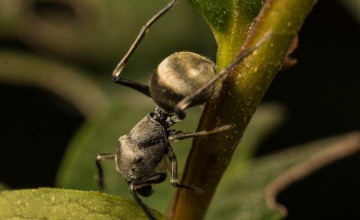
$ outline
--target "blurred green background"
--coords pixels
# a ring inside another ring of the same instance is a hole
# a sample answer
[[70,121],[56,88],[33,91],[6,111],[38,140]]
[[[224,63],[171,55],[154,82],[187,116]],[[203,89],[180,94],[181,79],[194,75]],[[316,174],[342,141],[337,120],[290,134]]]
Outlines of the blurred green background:
[[[94,161],[83,160],[74,162],[74,158],[95,158],[96,153],[110,153],[116,149],[116,139],[125,134],[148,112],[154,109],[152,101],[136,92],[111,83],[111,72],[135,38],[141,26],[168,1],[92,0],[63,1],[39,0],[0,0],[0,94],[2,102],[0,110],[1,123],[0,154],[0,182],[13,189],[46,186],[58,186],[82,189],[96,189]],[[306,21],[299,35],[299,45],[293,56],[299,61],[297,65],[278,74],[265,97],[263,102],[277,102],[286,107],[286,122],[270,136],[262,135],[265,139],[253,141],[260,145],[256,153],[258,157],[313,140],[359,129],[360,119],[359,85],[360,79],[359,63],[360,37],[360,7],[358,1],[320,0]],[[209,27],[186,1],[181,1],[174,9],[154,25],[122,73],[125,78],[146,83],[159,62],[173,52],[185,50],[196,52],[215,60],[216,44]],[[332,209],[332,201],[345,201],[348,217],[359,213],[355,205],[360,203],[360,173],[348,171],[359,166],[360,154],[356,155],[319,171],[308,178],[291,186],[279,196],[279,200],[289,207],[290,213],[288,219],[304,219],[307,213],[326,219],[337,219],[335,214],[327,211]],[[127,187],[121,176],[115,173],[113,162],[105,162],[107,192],[129,196]],[[165,200],[157,199],[174,191],[167,181],[155,187],[154,207],[163,212],[170,197]],[[201,108],[190,109],[187,119],[176,126],[188,132],[195,129],[201,113]],[[191,144],[189,140],[174,144],[181,170]],[[77,180],[73,177],[82,169],[70,171],[66,168],[73,167],[92,167],[87,171],[88,178]],[[92,145],[85,150],[79,146]]]

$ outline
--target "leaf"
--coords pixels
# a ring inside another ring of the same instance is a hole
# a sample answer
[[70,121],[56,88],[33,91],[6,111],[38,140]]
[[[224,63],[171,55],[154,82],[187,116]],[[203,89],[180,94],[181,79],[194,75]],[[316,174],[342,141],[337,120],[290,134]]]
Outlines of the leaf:
[[353,133],[344,135],[337,137],[315,141],[307,144],[295,147],[257,159],[247,171],[239,174],[235,169],[229,169],[227,173],[224,177],[231,177],[225,189],[215,195],[214,200],[210,207],[207,215],[208,219],[244,219],[251,220],[274,219],[280,219],[286,215],[286,208],[276,202],[276,196],[289,185],[329,164],[360,151],[360,132]]
[[[19,41],[35,51],[40,51],[42,55],[49,55],[54,58],[59,58],[63,61],[69,61],[76,65],[89,67],[92,72],[97,72],[111,81],[111,71],[134,40],[141,26],[145,24],[147,20],[165,5],[166,1],[146,1],[138,2],[134,1],[92,0],[82,0],[62,2],[53,1],[45,2],[40,1],[30,2],[26,0],[9,1],[0,0],[0,38]],[[156,23],[149,34],[134,55],[126,70],[131,71],[131,76],[145,74],[153,70],[164,57],[177,50],[184,49],[184,45],[207,51],[209,47],[203,37],[198,39],[193,37],[194,32],[204,33],[206,27],[200,23],[198,17],[184,1],[180,1],[175,10],[165,16],[167,18]],[[182,24],[178,25],[180,17]],[[135,65],[138,61],[142,65]],[[207,38],[212,42],[212,38]],[[148,55],[151,50],[151,56]]]
[[258,14],[263,4],[264,0],[225,0],[227,1],[218,0],[214,1],[210,0],[188,0],[192,5],[202,16],[206,20],[213,32],[217,42],[218,47],[217,64],[219,69],[225,66],[234,60],[235,56],[238,54],[248,35],[255,18]]
[[4,50],[0,52],[0,59],[4,62],[1,66],[0,71],[0,79],[1,81],[17,85],[35,86],[55,94],[71,103],[85,116],[89,117],[93,115],[102,108],[107,105],[107,99],[99,88],[81,72],[72,68],[64,66],[56,62],[30,54]]
[[[198,130],[205,130],[225,124],[235,123],[236,127],[230,131],[210,136],[195,138],[192,149],[188,158],[182,181],[184,184],[203,189],[204,193],[199,195],[183,190],[175,196],[176,200],[169,209],[169,216],[175,219],[202,219],[215,191],[218,183],[230,161],[233,154],[251,118],[276,74],[279,67],[307,15],[313,7],[315,0],[268,0],[264,5],[250,31],[243,46],[239,46],[243,41],[240,27],[244,27],[241,10],[248,9],[241,7],[241,1],[233,1],[233,10],[231,24],[223,24],[232,28],[218,34],[220,29],[213,30],[218,44],[217,66],[221,68],[232,62],[237,55],[241,55],[257,42],[272,32],[270,39],[244,60],[229,76],[222,80],[211,100],[206,105],[199,125]],[[208,0],[199,0],[203,5],[210,4]],[[248,5],[254,1],[247,1]]]
[[[38,189],[17,190],[9,191],[4,191],[0,192],[0,219],[147,219],[146,215],[138,205],[134,201],[97,192],[91,192],[72,190],[45,188]],[[157,212],[153,211],[158,219],[167,219]]]
[[10,189],[9,187],[2,183],[0,183],[0,191],[1,191],[5,190]]

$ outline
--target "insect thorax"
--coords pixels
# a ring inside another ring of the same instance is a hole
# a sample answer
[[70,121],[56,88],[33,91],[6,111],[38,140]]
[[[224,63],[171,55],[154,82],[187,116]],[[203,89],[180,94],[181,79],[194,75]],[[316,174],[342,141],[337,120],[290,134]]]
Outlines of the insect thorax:
[[156,168],[163,158],[167,150],[166,134],[164,129],[161,124],[151,118],[149,113],[132,129],[130,133],[119,138],[118,143],[118,148],[116,156],[117,169],[127,181],[134,179],[139,179],[147,176],[151,176],[155,174]]

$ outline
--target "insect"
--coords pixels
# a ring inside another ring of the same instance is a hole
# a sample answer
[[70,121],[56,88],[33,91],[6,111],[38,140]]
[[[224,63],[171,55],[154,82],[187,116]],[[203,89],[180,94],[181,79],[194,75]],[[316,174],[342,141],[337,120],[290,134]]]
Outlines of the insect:
[[121,72],[135,50],[153,23],[174,6],[177,0],[172,0],[168,5],[150,19],[141,29],[139,34],[127,53],[114,70],[112,77],[114,82],[136,90],[153,99],[157,107],[154,112],[148,114],[127,134],[118,138],[118,147],[116,153],[108,154],[99,154],[96,158],[96,164],[98,169],[99,187],[103,188],[103,172],[100,162],[104,160],[115,159],[117,169],[128,183],[130,191],[135,200],[145,213],[149,219],[156,219],[154,215],[140,198],[138,194],[142,196],[147,197],[153,193],[151,185],[163,182],[167,178],[166,169],[165,156],[168,157],[170,164],[170,181],[173,186],[177,188],[183,188],[187,190],[200,191],[200,190],[179,183],[177,179],[177,160],[172,148],[170,142],[192,137],[208,135],[230,129],[236,125],[231,124],[225,125],[206,131],[186,133],[176,130],[169,130],[169,128],[177,122],[185,118],[184,110],[189,107],[201,104],[207,102],[213,93],[215,82],[222,77],[229,73],[231,69],[260,46],[265,41],[266,37],[261,40],[236,60],[216,74],[215,69],[215,64],[207,58],[191,52],[180,52],[172,54],[160,63],[151,78],[149,86],[125,79],[120,77]]

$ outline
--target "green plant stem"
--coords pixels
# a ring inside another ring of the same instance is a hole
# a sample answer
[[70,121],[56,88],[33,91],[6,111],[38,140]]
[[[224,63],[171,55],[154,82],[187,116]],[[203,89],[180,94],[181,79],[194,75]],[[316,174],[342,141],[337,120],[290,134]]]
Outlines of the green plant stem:
[[[242,62],[235,71],[224,80],[214,96],[207,104],[201,118],[198,130],[208,130],[221,125],[232,123],[237,124],[234,129],[214,135],[195,138],[193,142],[193,146],[189,155],[183,176],[182,183],[190,186],[199,188],[203,190],[201,194],[185,190],[178,191],[173,204],[171,216],[174,219],[202,219],[212,198],[218,183],[230,161],[233,154],[251,118],[273,79],[293,40],[297,34],[305,18],[311,10],[317,0],[270,0],[265,3],[252,28],[240,52],[241,54],[261,39],[266,33],[273,32],[272,37],[256,51]],[[234,57],[224,56],[222,44],[218,42],[219,46],[218,58],[217,63],[223,65],[232,61]]]

